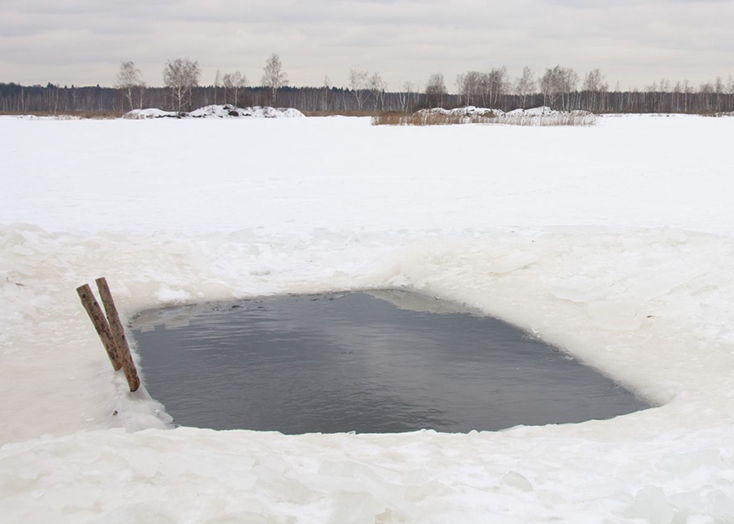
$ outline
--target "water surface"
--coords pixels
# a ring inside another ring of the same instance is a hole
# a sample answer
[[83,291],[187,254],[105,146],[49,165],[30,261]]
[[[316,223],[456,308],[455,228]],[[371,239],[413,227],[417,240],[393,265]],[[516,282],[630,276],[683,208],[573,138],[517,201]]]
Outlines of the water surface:
[[648,407],[612,381],[552,347],[499,320],[481,315],[461,306],[402,291],[379,292],[276,297],[147,311],[133,321],[133,333],[141,354],[146,386],[152,396],[163,403],[177,424],[218,429],[275,430],[290,434],[313,432],[403,432],[426,428],[449,432],[502,429],[521,424],[534,425],[604,419]]

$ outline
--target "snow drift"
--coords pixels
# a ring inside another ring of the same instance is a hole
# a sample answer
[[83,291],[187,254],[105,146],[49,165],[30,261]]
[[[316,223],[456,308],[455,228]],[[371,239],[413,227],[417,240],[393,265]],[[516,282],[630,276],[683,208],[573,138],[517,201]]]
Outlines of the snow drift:
[[417,114],[428,115],[436,114],[454,116],[468,117],[473,116],[493,118],[504,114],[504,112],[498,109],[480,108],[473,106],[468,106],[452,109],[438,108],[424,109],[417,111]]
[[293,108],[278,108],[254,106],[254,107],[242,108],[227,104],[228,105],[209,105],[190,112],[171,112],[153,108],[147,109],[139,109],[133,110],[125,114],[122,118],[133,119],[172,118],[236,118],[243,117],[266,118],[295,118],[304,117],[303,113]]

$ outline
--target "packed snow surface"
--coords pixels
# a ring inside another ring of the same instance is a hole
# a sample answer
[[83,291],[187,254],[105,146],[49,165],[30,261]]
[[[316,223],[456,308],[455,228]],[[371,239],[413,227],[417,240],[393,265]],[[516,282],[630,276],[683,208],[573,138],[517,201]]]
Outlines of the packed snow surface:
[[[2,524],[46,522],[521,523],[539,522],[688,524],[733,522],[734,500],[734,203],[730,147],[734,118],[601,118],[597,126],[561,128],[488,126],[372,127],[368,118],[55,121],[0,118],[1,196],[0,219],[0,513]],[[161,305],[278,293],[404,287],[482,309],[566,349],[659,407],[605,421],[465,434],[321,435],[284,436],[277,433],[174,428],[163,407],[141,390],[131,395],[120,373],[113,373],[74,289],[102,274],[109,279],[123,316]]]
[[234,118],[243,117],[266,118],[293,118],[304,117],[303,113],[293,108],[275,108],[266,106],[264,107],[257,106],[253,107],[242,108],[227,104],[225,105],[211,105],[200,108],[190,112],[180,112],[164,111],[156,108],[140,109],[133,110],[125,114],[122,118],[133,119],[174,118]]

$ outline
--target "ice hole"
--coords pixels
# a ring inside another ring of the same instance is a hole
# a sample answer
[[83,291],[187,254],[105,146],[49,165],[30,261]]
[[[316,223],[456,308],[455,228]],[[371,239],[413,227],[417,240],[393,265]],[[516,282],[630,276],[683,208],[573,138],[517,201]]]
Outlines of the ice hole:
[[429,429],[445,432],[497,430],[518,425],[538,425],[610,418],[649,407],[613,381],[549,345],[500,320],[480,315],[467,307],[404,291],[372,291],[335,294],[280,296],[232,302],[149,310],[135,317],[131,327],[140,352],[147,389],[180,425],[221,429],[274,430],[289,434],[324,432],[392,433]]

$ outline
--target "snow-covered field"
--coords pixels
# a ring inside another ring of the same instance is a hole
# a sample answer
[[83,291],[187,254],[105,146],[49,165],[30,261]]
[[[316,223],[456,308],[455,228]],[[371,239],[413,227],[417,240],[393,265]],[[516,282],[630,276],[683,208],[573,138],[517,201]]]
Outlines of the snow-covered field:
[[[0,519],[2,523],[70,522],[199,523],[616,523],[689,524],[734,522],[734,185],[731,153],[734,119],[689,117],[604,117],[594,127],[562,128],[488,126],[374,127],[364,118],[65,121],[0,118],[0,445]],[[405,286],[477,307],[536,333],[603,371],[659,407],[610,420],[571,425],[515,428],[498,433],[284,436],[280,434],[171,427],[164,408],[141,391],[130,395],[121,374],[114,374],[74,290],[102,274],[108,278],[124,316],[161,304],[274,293]]]

